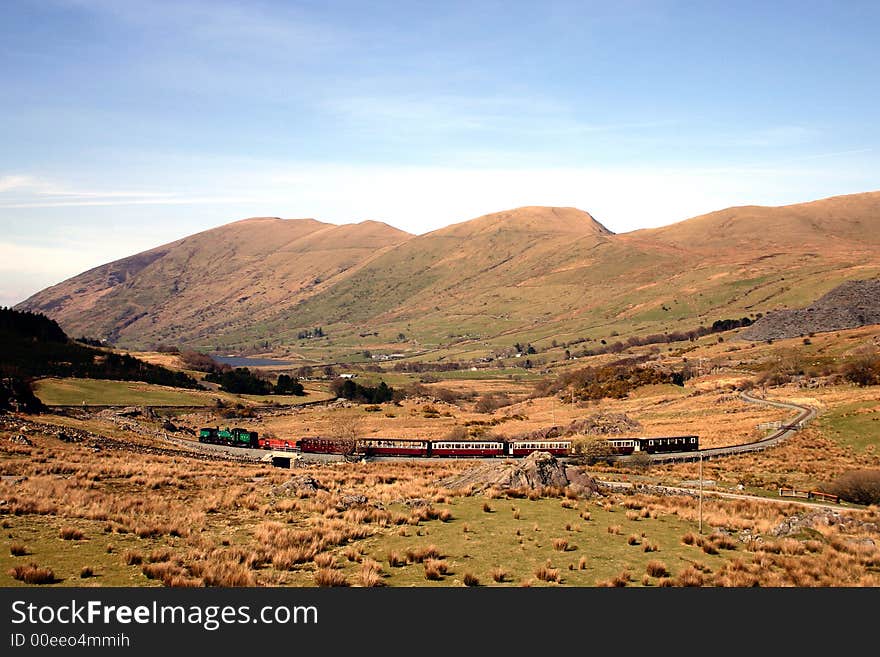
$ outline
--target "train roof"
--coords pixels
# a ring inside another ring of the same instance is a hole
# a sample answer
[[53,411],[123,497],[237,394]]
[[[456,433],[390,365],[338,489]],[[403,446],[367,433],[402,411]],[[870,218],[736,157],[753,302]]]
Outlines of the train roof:
[[651,440],[677,438],[698,438],[699,436],[695,434],[689,434],[685,435],[675,435],[653,436],[609,436],[607,440]]

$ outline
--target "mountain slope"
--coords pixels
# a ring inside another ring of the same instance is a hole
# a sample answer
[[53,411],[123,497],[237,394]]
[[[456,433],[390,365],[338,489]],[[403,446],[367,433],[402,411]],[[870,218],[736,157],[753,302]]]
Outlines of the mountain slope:
[[[160,341],[226,351],[274,353],[311,360],[348,358],[366,348],[435,352],[436,356],[476,356],[516,342],[561,343],[694,328],[698,324],[782,308],[803,307],[844,281],[880,275],[880,193],[874,192],[776,208],[748,207],[722,210],[665,227],[614,235],[584,211],[572,208],[526,207],[488,215],[415,237],[372,222],[336,227],[311,220],[252,219],[217,228],[81,275],[32,297],[21,306],[49,313],[68,331],[115,338],[122,345],[141,346]],[[302,341],[297,334],[313,326],[329,327],[327,339]]]
[[407,233],[377,222],[338,226],[307,219],[252,218],[228,224],[89,271],[43,291],[17,306],[21,309],[43,312],[58,320],[69,333],[101,336],[122,344],[141,345],[158,341],[192,342],[223,331],[228,326],[258,322],[261,316],[279,304],[293,303],[355,270],[384,250],[411,237]]

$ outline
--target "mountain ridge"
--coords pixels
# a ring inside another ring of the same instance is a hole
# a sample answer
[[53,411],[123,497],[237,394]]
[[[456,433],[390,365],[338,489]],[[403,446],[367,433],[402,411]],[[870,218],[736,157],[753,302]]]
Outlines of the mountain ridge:
[[[842,281],[880,273],[880,191],[772,208],[744,206],[701,215],[664,227],[614,234],[584,210],[530,205],[493,213],[416,236],[372,220],[340,225],[305,219],[253,217],[211,229],[88,271],[31,297],[16,308],[46,312],[70,332],[108,338],[122,345],[140,347],[163,341],[210,350],[312,355],[386,345],[399,350],[401,334],[409,351],[422,351],[472,341],[488,348],[511,337],[540,341],[596,338],[614,333],[673,330],[684,325],[807,304]],[[332,327],[324,342],[299,340],[302,330],[317,325]]]

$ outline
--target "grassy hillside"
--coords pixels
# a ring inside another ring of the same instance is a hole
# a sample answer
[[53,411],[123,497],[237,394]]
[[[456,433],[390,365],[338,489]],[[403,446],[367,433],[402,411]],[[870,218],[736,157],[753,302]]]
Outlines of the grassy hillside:
[[[465,359],[496,354],[517,342],[534,344],[543,350],[559,344],[695,328],[699,324],[806,305],[843,281],[880,275],[880,193],[874,192],[776,208],[755,207],[731,208],[660,228],[614,236],[583,211],[570,208],[526,207],[481,217],[414,238],[374,222],[339,227],[308,220],[255,219],[223,226],[107,267],[125,270],[125,285],[96,284],[97,269],[39,294],[22,305],[46,310],[78,332],[112,336],[128,347],[161,341],[226,352],[275,354],[303,362],[353,361],[366,349],[424,359]],[[300,340],[302,329],[322,325],[325,337]]]

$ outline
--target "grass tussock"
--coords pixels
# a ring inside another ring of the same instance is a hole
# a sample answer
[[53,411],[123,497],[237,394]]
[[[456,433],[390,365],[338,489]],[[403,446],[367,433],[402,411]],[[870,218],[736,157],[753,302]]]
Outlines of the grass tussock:
[[344,573],[338,570],[327,568],[320,568],[315,572],[314,579],[316,585],[320,587],[348,587],[349,583]]
[[558,583],[560,580],[559,570],[548,566],[549,565],[542,565],[534,571],[535,576],[538,580],[550,583]]
[[506,581],[509,576],[508,572],[502,567],[498,566],[491,570],[490,574],[494,582],[498,583],[502,583]]
[[552,543],[554,550],[561,552],[566,552],[569,548],[569,543],[567,539],[561,538],[552,538]]
[[646,566],[646,572],[650,577],[660,578],[669,576],[669,570],[664,562],[657,560],[651,560]]
[[28,554],[28,550],[25,544],[18,542],[13,542],[10,546],[10,554],[13,556],[24,556]]
[[16,566],[9,571],[9,575],[13,577],[13,579],[24,582],[28,584],[50,584],[56,581],[54,573],[52,569],[38,566],[35,562],[29,564]]
[[379,562],[372,559],[364,559],[361,564],[358,574],[358,581],[361,586],[366,587],[377,587],[384,586],[382,565]]
[[447,562],[441,559],[430,558],[425,560],[423,564],[425,575],[425,579],[434,581],[442,579],[449,571],[449,566]]
[[429,559],[440,559],[441,556],[440,552],[436,546],[432,544],[427,546],[415,548],[410,548],[406,550],[406,558],[409,563],[422,563]]
[[122,558],[126,565],[139,565],[143,562],[144,558],[142,553],[138,551],[134,550],[127,550],[123,553]]
[[463,582],[465,586],[470,587],[476,587],[480,585],[479,578],[475,575],[468,572],[463,575]]
[[80,530],[74,527],[66,526],[59,531],[59,537],[64,540],[84,540],[84,533]]

